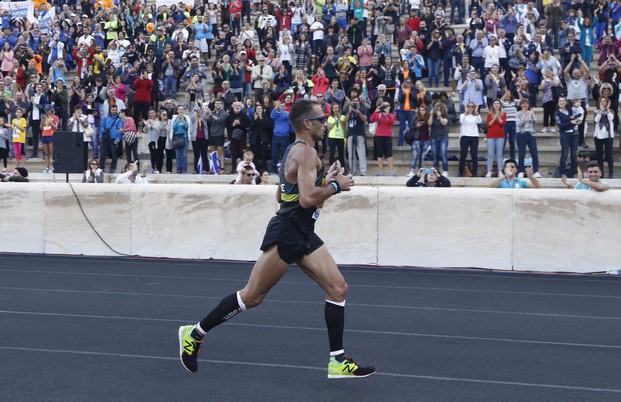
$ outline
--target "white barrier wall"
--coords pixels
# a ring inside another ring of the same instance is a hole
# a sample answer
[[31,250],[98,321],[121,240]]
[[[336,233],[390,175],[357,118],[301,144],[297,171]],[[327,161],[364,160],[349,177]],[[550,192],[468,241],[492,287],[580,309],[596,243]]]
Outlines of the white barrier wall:
[[[619,252],[616,246],[621,233],[618,210],[621,205],[621,191],[598,193],[590,191],[550,190],[508,190],[473,188],[432,189],[396,187],[359,187],[327,200],[317,224],[317,232],[329,248],[337,263],[404,266],[485,268],[511,270],[589,272],[619,269]],[[124,254],[154,257],[244,260],[256,260],[266,224],[277,209],[274,186],[188,185],[150,185],[144,186],[73,184],[86,215],[95,229],[111,247]],[[68,184],[46,183],[6,183],[1,186],[0,199],[5,211],[0,217],[3,239],[0,243],[0,252],[12,252],[117,256],[100,240],[83,215]]]

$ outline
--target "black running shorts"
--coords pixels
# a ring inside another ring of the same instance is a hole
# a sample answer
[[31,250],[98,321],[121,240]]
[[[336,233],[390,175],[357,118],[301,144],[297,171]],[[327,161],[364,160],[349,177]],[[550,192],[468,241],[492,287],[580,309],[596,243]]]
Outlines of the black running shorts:
[[392,137],[384,136],[375,136],[375,144],[377,151],[377,157],[379,158],[384,157],[388,158],[393,156],[392,143]]
[[321,247],[325,243],[313,232],[309,238],[295,224],[287,218],[277,215],[270,220],[267,227],[262,244],[260,248],[263,251],[267,251],[272,245],[276,244],[278,248],[278,252],[281,259],[289,264],[297,261]]

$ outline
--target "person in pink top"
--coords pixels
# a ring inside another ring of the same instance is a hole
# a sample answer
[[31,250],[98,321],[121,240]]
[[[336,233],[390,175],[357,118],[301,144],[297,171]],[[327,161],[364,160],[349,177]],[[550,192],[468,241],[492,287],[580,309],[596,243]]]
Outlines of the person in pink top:
[[388,166],[390,171],[389,175],[394,177],[395,176],[392,151],[392,126],[395,121],[395,117],[391,112],[391,108],[389,102],[384,102],[378,106],[371,116],[370,123],[378,122],[375,137],[375,147],[377,151],[377,157],[378,171],[377,176],[384,176],[383,169],[384,158],[388,158]]
[[[123,133],[124,140],[126,149],[126,154],[128,162],[138,160],[138,145],[137,128],[135,122],[133,118],[128,116],[126,108],[119,111],[119,117],[124,121],[122,129],[117,130]],[[131,157],[133,153],[133,159]]]
[[14,54],[8,41],[6,41],[0,54],[1,60],[0,69],[2,72],[3,76],[6,76],[13,67],[13,62]]
[[357,52],[358,57],[359,61],[359,66],[366,69],[372,65],[373,49],[369,42],[367,38],[363,38],[361,46],[358,47]]
[[114,83],[112,83],[111,87],[116,89],[116,98],[122,100],[123,102],[127,102],[127,87],[126,85],[122,83],[121,77],[122,76],[118,75],[114,77]]

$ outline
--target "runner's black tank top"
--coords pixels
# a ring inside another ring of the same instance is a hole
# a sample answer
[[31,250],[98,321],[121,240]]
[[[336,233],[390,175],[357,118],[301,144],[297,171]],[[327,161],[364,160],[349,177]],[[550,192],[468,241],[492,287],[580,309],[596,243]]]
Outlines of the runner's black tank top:
[[[285,176],[285,166],[288,155],[291,149],[298,144],[308,145],[304,142],[298,140],[291,144],[285,151],[282,159],[280,173],[280,187],[282,204],[277,214],[285,217],[296,223],[303,233],[310,236],[314,230],[314,224],[316,219],[315,214],[317,207],[305,208],[301,207],[299,203],[299,189],[297,184],[287,183]],[[322,186],[322,182],[324,177],[324,168],[322,163],[322,168],[318,171],[315,186]]]

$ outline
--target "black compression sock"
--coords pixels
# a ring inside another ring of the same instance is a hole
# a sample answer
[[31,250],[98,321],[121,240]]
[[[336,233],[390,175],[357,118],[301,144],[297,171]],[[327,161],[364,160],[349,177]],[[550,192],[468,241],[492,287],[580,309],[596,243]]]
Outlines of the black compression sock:
[[204,335],[202,334],[194,327],[191,332],[190,335],[193,339],[199,341],[203,339]]
[[338,302],[333,302],[326,300],[325,307],[325,319],[328,331],[330,350],[331,352],[335,352],[339,351],[343,354],[343,344],[344,322],[344,302],[336,304]]
[[226,297],[199,323],[200,327],[205,333],[217,326],[232,318],[241,312],[246,310],[245,306],[239,296],[239,291]]

